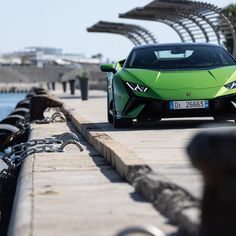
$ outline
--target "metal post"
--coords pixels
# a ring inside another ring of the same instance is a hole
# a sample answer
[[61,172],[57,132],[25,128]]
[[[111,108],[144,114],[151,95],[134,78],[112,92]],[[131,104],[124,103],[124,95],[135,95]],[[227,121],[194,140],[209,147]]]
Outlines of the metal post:
[[63,88],[63,92],[66,93],[67,89],[67,83],[68,82],[64,81],[62,83]]
[[204,192],[202,204],[202,223],[200,229],[200,236],[221,236],[223,235],[232,236],[236,235],[236,226],[235,222],[236,218],[236,154],[236,129],[231,129],[223,128],[221,129],[213,129],[197,134],[190,143],[187,151],[194,166],[202,172],[204,180]]
[[69,80],[70,88],[71,95],[74,95],[75,93],[75,79],[71,80]]
[[80,77],[79,79],[80,83],[81,97],[82,100],[88,100],[88,79],[90,79],[86,76],[84,77]]
[[51,83],[49,81],[47,84],[47,89],[50,90],[51,90]]
[[55,91],[56,83],[57,82],[51,82],[52,86],[52,90]]

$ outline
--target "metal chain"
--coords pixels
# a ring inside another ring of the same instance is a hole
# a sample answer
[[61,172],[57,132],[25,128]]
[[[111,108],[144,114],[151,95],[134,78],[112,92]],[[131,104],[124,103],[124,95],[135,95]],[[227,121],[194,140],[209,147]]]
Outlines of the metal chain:
[[[64,143],[63,141],[56,138],[45,138],[43,139],[38,139],[32,140],[26,143],[23,143],[13,146],[11,152],[5,154],[1,159],[5,162],[8,167],[8,168],[1,171],[0,174],[0,178],[3,178],[4,176],[11,175],[12,171],[16,168],[21,165],[24,160],[29,156],[36,153],[51,152],[62,152],[66,151],[64,150],[67,145],[73,144],[77,146],[81,152],[83,151],[83,147],[82,146],[78,141],[74,140],[69,140]],[[60,147],[53,145],[56,144],[61,144],[61,146]]]
[[5,155],[2,159],[7,161],[9,157],[11,157],[14,153],[14,155],[18,155],[25,151],[27,148],[38,145],[43,145],[43,144],[47,145],[52,144],[61,144],[64,142],[60,139],[56,138],[52,137],[53,138],[36,139],[34,139],[24,143],[22,143],[12,146],[11,151],[7,153],[5,153]]
[[67,145],[72,144],[76,145],[80,150],[82,153],[83,149],[83,148],[79,142],[75,140],[69,140],[61,145],[60,147],[52,145],[43,145],[35,147],[28,148],[28,149],[23,151],[20,155],[15,155],[6,162],[10,170],[13,169],[14,169],[21,165],[24,160],[29,156],[36,153],[51,152],[64,152],[64,149]]
[[24,160],[29,156],[36,153],[51,152],[64,152],[64,149],[61,149],[63,148],[52,145],[44,145],[40,146],[29,148],[21,153],[20,155],[16,155],[10,159],[7,163],[8,166],[10,170],[14,169],[21,165]]
[[66,118],[62,112],[56,112],[50,117],[52,118],[48,117],[47,117],[43,119],[39,120],[35,120],[31,123],[38,124],[46,124],[58,122],[65,122],[66,120]]
[[48,117],[40,120],[35,120],[31,122],[34,124],[48,124],[52,122],[52,119]]
[[28,122],[20,122],[19,124],[19,128],[22,133],[25,133],[27,129],[28,130],[30,127],[30,123]]

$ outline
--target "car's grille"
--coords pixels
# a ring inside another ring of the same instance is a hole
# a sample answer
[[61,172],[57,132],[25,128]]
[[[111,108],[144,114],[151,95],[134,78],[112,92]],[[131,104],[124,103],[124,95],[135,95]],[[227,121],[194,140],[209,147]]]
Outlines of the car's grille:
[[230,96],[220,97],[215,99],[209,100],[209,109],[195,109],[173,110],[169,110],[169,101],[165,101],[161,100],[145,98],[141,98],[133,96],[131,97],[124,110],[124,113],[127,113],[131,111],[141,104],[145,105],[143,109],[140,113],[137,118],[144,119],[148,118],[151,119],[161,118],[176,117],[184,117],[207,116],[225,116],[229,115],[231,116],[235,114],[236,118],[236,110],[231,101],[236,101],[236,95],[232,95],[234,96]]

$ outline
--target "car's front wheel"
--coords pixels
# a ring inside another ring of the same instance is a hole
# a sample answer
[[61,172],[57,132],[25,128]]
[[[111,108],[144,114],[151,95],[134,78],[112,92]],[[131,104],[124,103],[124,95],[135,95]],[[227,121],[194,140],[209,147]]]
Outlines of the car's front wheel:
[[117,119],[117,117],[115,107],[113,102],[113,126],[116,128],[126,128],[131,127],[133,122],[132,119]]
[[107,118],[109,123],[113,123],[113,116],[110,112],[109,100],[107,98]]
[[113,123],[113,117],[109,112],[108,110],[107,117],[109,123]]
[[216,121],[220,122],[221,120],[221,122],[225,120],[221,118],[216,116],[213,116],[213,119]]

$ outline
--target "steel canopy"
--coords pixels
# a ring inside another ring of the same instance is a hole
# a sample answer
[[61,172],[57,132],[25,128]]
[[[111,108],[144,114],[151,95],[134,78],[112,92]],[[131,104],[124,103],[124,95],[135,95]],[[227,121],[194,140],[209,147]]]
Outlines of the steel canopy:
[[232,40],[234,45],[232,54],[236,57],[236,34],[234,29],[229,19],[225,16],[220,8],[212,4],[201,2],[186,0],[155,0],[145,6],[140,8],[136,8],[126,13],[118,15],[120,18],[124,18],[144,20],[155,21],[161,22],[170,26],[179,36],[182,42],[207,42],[216,43],[222,45],[224,44],[225,40]]
[[139,45],[145,43],[145,44],[150,43],[157,43],[157,42],[154,36],[146,29],[140,26],[131,24],[118,23],[102,21],[100,21],[89,28],[87,28],[88,33],[89,32],[93,32],[110,33],[119,34],[124,36],[133,42],[134,45]]

